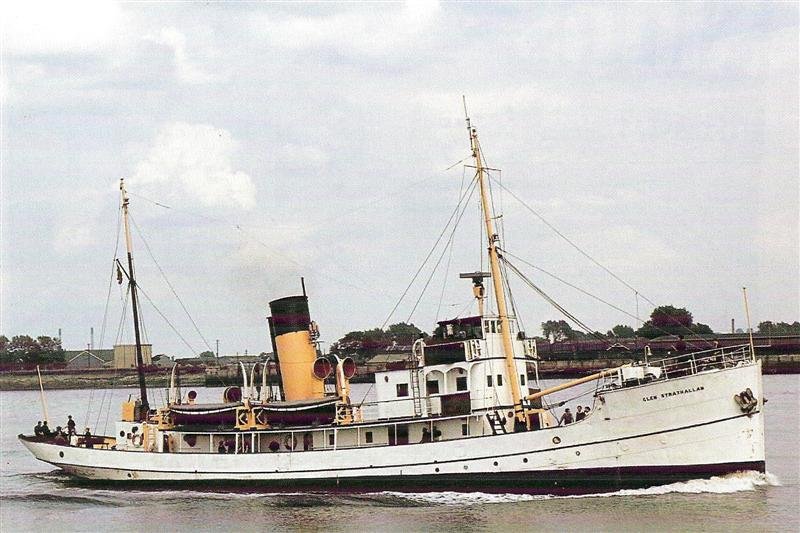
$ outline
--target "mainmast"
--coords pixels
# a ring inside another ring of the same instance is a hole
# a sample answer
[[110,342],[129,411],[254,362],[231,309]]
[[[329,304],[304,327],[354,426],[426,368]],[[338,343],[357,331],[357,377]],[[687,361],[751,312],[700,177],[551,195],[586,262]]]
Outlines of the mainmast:
[[131,297],[135,338],[137,370],[140,392],[142,417],[146,418],[149,410],[149,406],[144,371],[144,362],[142,350],[139,321],[138,306],[137,285],[135,280],[132,251],[132,243],[128,215],[129,198],[128,198],[124,183],[124,179],[120,179],[120,187],[122,199],[123,220],[125,233],[128,268],[128,276],[131,293]]
[[499,235],[495,233],[493,225],[493,211],[490,204],[486,179],[486,171],[483,163],[476,130],[471,125],[469,117],[467,116],[467,125],[470,137],[472,155],[475,161],[488,244],[488,248],[492,280],[499,318],[505,362],[514,405],[514,410],[516,421],[521,423],[525,421],[520,392],[520,382],[515,365],[513,346],[504,289],[504,282],[499,264],[497,248],[499,241]]

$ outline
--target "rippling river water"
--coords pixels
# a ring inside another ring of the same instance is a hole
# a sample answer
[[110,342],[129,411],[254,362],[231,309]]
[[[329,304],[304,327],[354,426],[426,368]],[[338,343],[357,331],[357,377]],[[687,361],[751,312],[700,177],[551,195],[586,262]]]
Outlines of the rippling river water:
[[[55,529],[59,531],[98,530],[104,531],[307,530],[357,531],[392,530],[482,530],[505,531],[534,530],[631,530],[800,531],[800,415],[800,376],[765,376],[767,475],[748,473],[637,490],[582,497],[539,497],[526,495],[441,492],[406,494],[380,490],[368,494],[263,493],[206,493],[201,485],[183,490],[154,490],[100,489],[75,486],[48,465],[35,460],[16,439],[17,433],[30,433],[41,412],[38,391],[0,392],[0,460],[0,531]],[[133,390],[79,390],[47,392],[51,420],[62,421],[71,413],[80,424],[101,430],[107,422],[111,428],[120,404]],[[353,397],[369,394],[369,385],[354,386]],[[154,400],[161,400],[157,390]]]

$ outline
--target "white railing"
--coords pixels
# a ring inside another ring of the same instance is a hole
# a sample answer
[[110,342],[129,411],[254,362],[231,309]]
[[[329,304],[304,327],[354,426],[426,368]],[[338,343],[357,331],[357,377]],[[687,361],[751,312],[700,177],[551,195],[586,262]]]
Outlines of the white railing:
[[716,370],[735,367],[742,364],[754,362],[754,356],[749,345],[739,345],[725,348],[720,347],[691,353],[681,354],[628,367],[619,369],[603,378],[601,388],[616,388],[622,386],[631,386],[661,380],[666,380]]

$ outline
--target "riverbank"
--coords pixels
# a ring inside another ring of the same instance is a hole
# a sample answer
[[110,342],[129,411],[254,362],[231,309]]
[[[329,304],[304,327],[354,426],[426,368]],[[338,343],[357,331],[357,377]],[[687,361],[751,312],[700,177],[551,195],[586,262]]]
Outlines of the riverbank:
[[[93,370],[79,373],[72,371],[68,372],[46,370],[41,373],[44,388],[50,390],[114,388],[119,389],[138,387],[138,378],[134,371]],[[568,379],[580,377],[608,368],[619,366],[630,362],[630,358],[604,358],[602,359],[568,360],[543,360],[539,362],[539,377],[544,378],[561,378]],[[199,372],[180,375],[180,383],[182,387],[212,387],[241,385],[241,379],[234,374],[228,375],[210,374]],[[800,354],[788,355],[768,355],[761,357],[763,374],[800,374]],[[38,378],[35,372],[1,372],[0,377],[0,391],[25,390],[35,390],[39,388]],[[147,374],[148,388],[169,388],[170,372],[166,368],[163,372]],[[353,378],[354,383],[374,383],[374,373],[364,371]]]
[[[42,372],[42,385],[47,390],[84,389],[117,389],[138,387],[138,376],[134,373],[116,374],[112,372],[94,372],[81,374],[67,374],[55,372]],[[3,373],[0,376],[0,391],[25,390],[35,390],[39,388],[39,383],[36,374]],[[169,376],[167,372],[163,375],[151,375],[147,377],[147,383],[149,388],[169,388]],[[205,374],[181,376],[181,385],[203,387],[206,383]]]

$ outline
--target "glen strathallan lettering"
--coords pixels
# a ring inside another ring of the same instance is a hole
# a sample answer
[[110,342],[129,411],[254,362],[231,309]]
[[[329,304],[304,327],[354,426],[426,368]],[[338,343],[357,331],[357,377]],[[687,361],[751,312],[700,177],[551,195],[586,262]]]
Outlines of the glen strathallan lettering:
[[703,386],[696,387],[661,393],[660,396],[654,395],[641,398],[645,402],[674,396],[684,394],[696,392],[704,390]]

